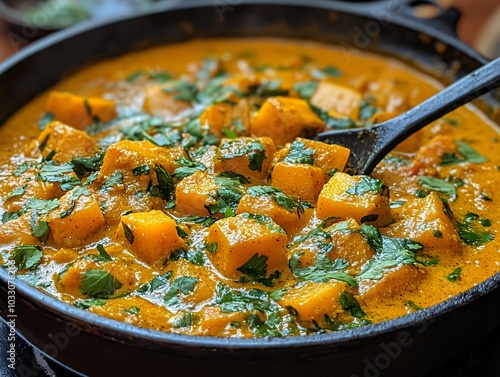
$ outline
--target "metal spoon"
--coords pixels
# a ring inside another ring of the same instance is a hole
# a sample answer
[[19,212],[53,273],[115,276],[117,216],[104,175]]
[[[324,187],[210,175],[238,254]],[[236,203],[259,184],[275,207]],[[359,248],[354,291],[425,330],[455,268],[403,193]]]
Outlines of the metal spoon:
[[351,155],[348,164],[348,171],[354,174],[370,174],[379,162],[400,143],[423,127],[465,104],[495,89],[500,87],[500,58],[497,59],[469,74],[429,99],[397,117],[369,128],[361,129],[352,129],[326,132],[315,136],[316,140],[332,144],[338,144],[351,149]]

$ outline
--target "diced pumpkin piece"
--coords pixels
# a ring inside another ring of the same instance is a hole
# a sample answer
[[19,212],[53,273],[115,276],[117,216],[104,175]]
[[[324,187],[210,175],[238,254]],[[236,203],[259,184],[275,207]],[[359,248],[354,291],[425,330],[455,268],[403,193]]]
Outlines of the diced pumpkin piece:
[[206,216],[210,214],[206,207],[216,203],[216,197],[218,186],[216,185],[214,177],[205,172],[197,171],[192,175],[183,179],[176,187],[176,208],[182,215],[193,215]]
[[325,128],[325,124],[311,109],[306,101],[301,99],[282,97],[268,98],[257,114],[251,121],[251,134],[260,137],[266,136],[272,138],[277,146],[283,146],[287,143],[291,142],[300,136],[310,136],[322,132]]
[[388,188],[380,181],[364,176],[351,176],[345,173],[337,172],[324,187],[319,197],[318,201],[317,214],[318,218],[323,219],[334,216],[342,220],[349,218],[353,218],[358,222],[372,224],[376,226],[384,226],[390,224],[392,216],[390,208]]
[[101,98],[89,98],[68,93],[54,91],[49,94],[46,106],[46,112],[54,114],[56,120],[78,129],[83,129],[92,124],[97,120],[105,122],[113,120],[117,116],[115,102]]
[[209,234],[206,239],[207,244],[216,244],[216,249],[214,253],[210,253],[209,256],[216,269],[226,277],[232,279],[237,279],[243,275],[238,269],[248,262],[252,257],[261,256],[267,257],[267,275],[271,274],[277,270],[282,272],[287,266],[286,246],[287,240],[287,235],[271,218],[261,215],[241,214],[234,217],[222,219],[213,224],[209,230]]
[[98,204],[92,195],[77,195],[75,189],[64,195],[60,200],[60,205],[46,217],[51,230],[49,240],[59,247],[63,246],[70,247],[80,245],[84,243],[86,238],[96,233],[104,224],[104,217]]
[[298,314],[300,319],[304,321],[310,321],[314,320],[319,321],[323,320],[325,315],[333,318],[338,313],[342,312],[342,308],[339,302],[339,297],[348,287],[346,283],[334,281],[326,283],[317,283],[309,282],[302,286],[297,288],[293,288],[287,291],[283,297],[278,302],[284,307],[292,307]]
[[208,126],[211,133],[215,134],[218,137],[228,136],[230,134],[234,134],[239,136],[246,135],[249,127],[249,119],[250,109],[247,101],[236,99],[238,102],[236,106],[225,103],[220,103],[211,105],[204,111],[200,117],[200,122],[202,126]]
[[311,103],[316,106],[328,112],[332,111],[339,115],[339,117],[348,117],[354,120],[358,120],[362,97],[361,93],[356,90],[350,88],[336,83],[323,81],[324,82],[320,82],[314,94],[311,98]]
[[84,260],[78,260],[73,263],[70,266],[66,271],[61,273],[58,280],[60,285],[63,289],[63,291],[74,290],[80,290],[81,282],[83,273],[90,268],[88,261]]
[[285,146],[278,154],[278,160],[294,163],[303,163],[312,165],[321,168],[326,173],[334,171],[343,171],[350,156],[350,149],[337,145],[301,138],[297,138],[294,142]]
[[243,137],[238,139],[222,139],[221,143],[216,155],[214,167],[215,173],[219,173],[229,171],[240,174],[251,180],[259,182],[264,182],[272,165],[273,160],[276,150],[273,140],[267,137],[258,138],[256,139]]
[[32,232],[30,226],[31,214],[26,214],[16,219],[14,219],[0,225],[0,244],[5,245],[11,244],[15,246],[22,245],[39,245],[39,241],[36,237],[31,234]]
[[278,188],[286,194],[293,197],[306,201],[315,202],[328,179],[328,175],[320,168],[311,165],[303,164],[293,164],[285,162],[277,162],[274,166],[271,176],[271,185]]
[[382,302],[387,298],[393,297],[404,292],[409,292],[418,289],[419,283],[425,276],[425,271],[414,266],[408,265],[404,265],[385,271],[380,280],[364,280],[360,282],[359,291],[361,296],[369,306],[375,302]]
[[312,209],[305,209],[304,212],[295,207],[291,211],[279,204],[271,197],[263,195],[257,196],[247,193],[242,198],[238,206],[236,214],[251,213],[269,216],[288,233],[292,232],[304,226],[310,218],[312,214]]
[[192,107],[190,102],[176,99],[179,93],[177,92],[167,92],[169,91],[168,87],[157,85],[146,88],[145,93],[146,97],[145,100],[144,109],[148,112],[162,118],[170,120],[175,119],[190,111]]
[[169,256],[172,251],[177,250],[185,246],[184,242],[177,233],[175,220],[165,214],[161,211],[154,210],[147,212],[130,214],[121,217],[121,222],[116,235],[125,241],[123,242],[128,245],[136,256],[148,264],[154,264],[163,263]]
[[38,137],[38,143],[43,157],[45,157],[54,150],[55,154],[52,159],[54,162],[70,162],[73,157],[87,157],[95,155],[99,149],[95,141],[84,132],[59,122],[50,122]]
[[443,203],[436,192],[432,192],[423,199],[415,199],[398,209],[400,220],[390,227],[390,234],[397,235],[402,233],[406,237],[418,242],[422,243],[429,254],[433,255],[440,252],[448,254],[451,253],[460,253],[462,249],[460,238],[454,221],[450,219],[446,213]]
[[161,148],[148,141],[134,141],[124,140],[110,146],[107,151],[100,171],[100,175],[106,177],[110,176],[118,170],[124,171],[131,174],[133,169],[143,166],[148,165],[150,169],[150,176],[154,175],[154,169],[155,165],[162,165],[169,174],[173,174],[175,170],[179,165],[175,162],[186,155],[182,148]]
[[346,271],[349,275],[358,275],[361,271],[361,267],[370,259],[374,256],[374,252],[363,235],[359,232],[360,226],[356,221],[350,219],[343,222],[340,222],[324,230],[331,235],[334,247],[328,254],[329,259],[333,260],[338,259],[343,259],[350,263]]
[[230,327],[231,323],[237,322],[242,323],[245,319],[246,313],[240,312],[236,312],[226,313],[222,312],[220,308],[216,306],[204,306],[200,313],[200,325],[204,335],[209,336],[217,336],[221,334],[224,330]]
[[75,260],[78,256],[78,254],[75,250],[63,248],[61,249],[60,249],[54,254],[53,259],[55,262],[60,264],[63,263],[68,263]]

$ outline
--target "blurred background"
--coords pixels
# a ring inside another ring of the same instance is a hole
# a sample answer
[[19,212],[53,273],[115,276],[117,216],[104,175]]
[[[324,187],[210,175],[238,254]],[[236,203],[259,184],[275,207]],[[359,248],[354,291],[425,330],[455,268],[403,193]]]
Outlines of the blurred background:
[[[154,8],[165,3],[176,3],[190,0],[0,0],[0,62],[28,44],[53,31],[92,19],[102,19]],[[459,37],[464,41],[486,56],[492,58],[500,55],[500,0],[436,0],[442,8],[456,7],[462,14],[458,29]],[[422,5],[416,8],[416,13],[422,17],[433,17],[436,13],[436,8],[429,5]],[[364,6],[361,1],[359,7]]]

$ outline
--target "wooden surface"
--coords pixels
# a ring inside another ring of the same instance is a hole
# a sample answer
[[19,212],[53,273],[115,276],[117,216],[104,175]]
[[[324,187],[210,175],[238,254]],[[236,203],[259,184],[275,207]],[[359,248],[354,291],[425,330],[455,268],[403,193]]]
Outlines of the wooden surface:
[[[500,7],[500,0],[437,0],[444,6],[448,6],[452,5],[458,8],[462,11],[462,18],[459,27],[459,35],[461,39],[472,46],[476,46],[480,44],[477,39],[488,18],[493,14],[496,8]],[[16,33],[9,32],[6,23],[0,20],[0,61],[5,59],[19,49],[26,45],[28,41],[23,38],[16,38]]]

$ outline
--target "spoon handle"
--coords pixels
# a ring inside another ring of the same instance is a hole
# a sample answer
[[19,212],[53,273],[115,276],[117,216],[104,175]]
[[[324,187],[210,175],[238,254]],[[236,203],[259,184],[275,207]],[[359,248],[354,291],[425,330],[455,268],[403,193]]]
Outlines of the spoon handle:
[[374,157],[378,155],[380,158],[372,158],[367,162],[366,169],[373,170],[383,157],[391,151],[401,142],[422,128],[443,116],[500,86],[500,57],[459,80],[432,97],[399,116],[387,122],[377,130],[377,138],[372,155]]

